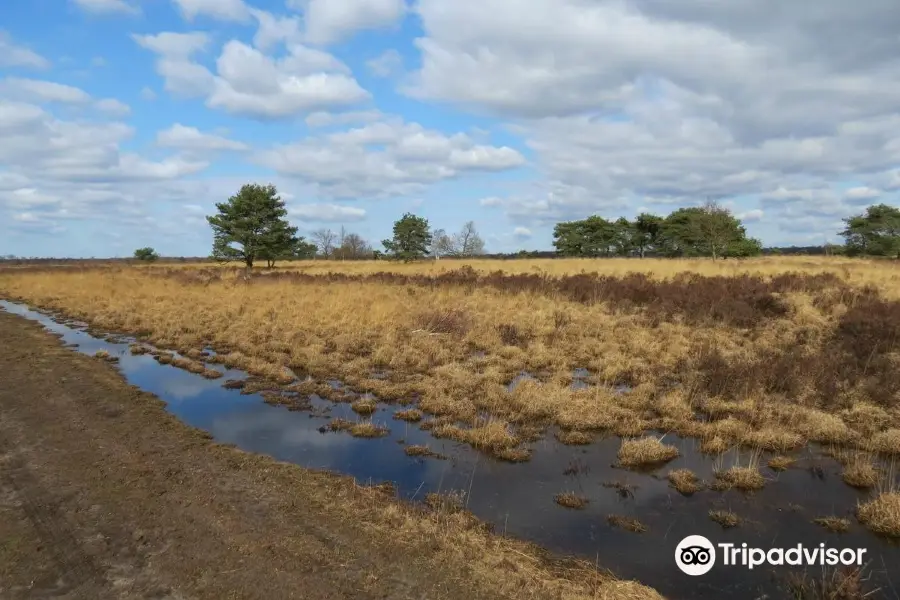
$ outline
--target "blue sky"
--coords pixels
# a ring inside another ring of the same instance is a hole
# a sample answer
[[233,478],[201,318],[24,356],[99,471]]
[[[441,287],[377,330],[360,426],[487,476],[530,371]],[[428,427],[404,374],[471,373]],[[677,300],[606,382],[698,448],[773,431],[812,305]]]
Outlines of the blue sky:
[[875,202],[897,203],[900,157],[900,15],[882,0],[863,0],[852,10],[837,0],[825,0],[816,18],[789,7],[777,25],[769,18],[774,0],[740,0],[712,9],[703,0],[596,0],[416,0],[33,0],[0,5],[0,253],[28,256],[124,256],[146,244],[166,255],[206,255],[212,239],[203,217],[246,182],[274,183],[287,201],[291,219],[306,236],[316,229],[346,227],[378,246],[395,220],[408,210],[451,232],[473,219],[491,251],[551,248],[553,223],[595,214],[630,217],[644,210],[661,214],[715,197],[744,219],[749,232],[769,244],[837,242],[841,219]]

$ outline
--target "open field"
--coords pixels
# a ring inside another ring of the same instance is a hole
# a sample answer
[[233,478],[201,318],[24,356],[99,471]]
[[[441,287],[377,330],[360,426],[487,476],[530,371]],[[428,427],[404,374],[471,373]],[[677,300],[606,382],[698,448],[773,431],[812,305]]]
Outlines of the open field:
[[0,312],[0,367],[5,377],[0,393],[0,498],[0,597],[7,598],[399,598],[660,598],[652,589],[616,580],[584,564],[556,559],[530,545],[493,535],[467,513],[432,502],[436,510],[400,503],[377,488],[361,487],[348,478],[308,470],[213,443],[202,433],[187,427],[165,412],[161,401],[126,384],[111,366],[65,349],[37,325]]
[[[711,448],[738,445],[785,452],[814,441],[885,454],[900,454],[900,374],[896,344],[900,330],[900,302],[889,299],[900,271],[893,263],[833,260],[768,259],[754,262],[668,261],[549,261],[494,263],[534,273],[489,273],[485,263],[428,276],[432,265],[390,265],[392,272],[371,273],[376,263],[329,263],[330,274],[313,274],[292,268],[259,273],[247,283],[239,270],[178,268],[43,269],[0,271],[0,295],[60,311],[102,328],[142,333],[155,346],[190,352],[211,345],[226,364],[293,387],[294,391],[331,395],[325,379],[341,379],[357,392],[370,392],[381,400],[413,403],[428,416],[441,418],[434,431],[495,453],[515,448],[530,437],[534,428],[554,424],[568,431],[605,431],[633,437],[651,430],[672,431],[709,442]],[[605,273],[554,276],[537,272],[550,267],[572,271],[592,265]],[[586,385],[572,386],[575,369],[587,370]],[[709,276],[714,271],[742,268],[747,273]],[[652,276],[622,272],[625,268],[650,270]]]

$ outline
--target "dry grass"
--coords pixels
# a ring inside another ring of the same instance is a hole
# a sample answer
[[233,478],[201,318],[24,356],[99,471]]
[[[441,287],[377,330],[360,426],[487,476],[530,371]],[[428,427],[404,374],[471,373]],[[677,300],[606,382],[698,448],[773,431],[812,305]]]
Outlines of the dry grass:
[[765,486],[766,480],[755,466],[733,466],[726,470],[720,471],[716,471],[715,475],[717,480],[715,488],[720,490],[733,488],[748,491],[760,489]]
[[423,414],[420,410],[416,409],[409,409],[395,412],[393,416],[394,419],[401,420],[412,423],[418,422],[422,420]]
[[[900,315],[900,271],[890,262],[818,258],[775,258],[741,261],[675,260],[615,260],[448,261],[399,264],[381,262],[292,262],[244,281],[238,271],[210,264],[0,269],[0,295],[61,312],[101,330],[144,333],[140,342],[184,352],[184,359],[161,353],[155,359],[198,372],[207,346],[221,353],[212,359],[270,381],[291,385],[296,373],[320,386],[327,378],[346,381],[350,390],[319,389],[330,399],[348,401],[366,391],[383,401],[418,401],[415,410],[476,427],[475,418],[483,415],[510,425],[559,426],[561,440],[584,441],[597,430],[632,438],[652,430],[672,431],[702,440],[701,450],[715,454],[743,444],[785,453],[809,440],[886,453],[900,453],[900,413],[890,408],[900,386],[900,360],[891,349]],[[466,433],[454,438],[495,453],[512,453],[518,444],[485,442],[483,434]],[[572,373],[577,367],[589,370],[589,389],[571,389]],[[505,385],[521,371],[541,375],[509,391]]]
[[445,455],[438,453],[432,450],[427,446],[423,445],[410,445],[405,448],[405,452],[408,456],[417,457],[430,457],[440,459],[447,459]]
[[672,486],[678,491],[684,495],[691,495],[701,490],[703,486],[698,476],[692,471],[688,469],[679,469],[668,473],[668,478]]
[[732,511],[722,510],[710,510],[708,514],[711,520],[717,523],[725,529],[737,527],[741,522],[741,518]]
[[797,462],[793,457],[781,455],[770,458],[767,463],[767,466],[774,471],[785,471]]
[[648,531],[648,527],[635,518],[619,515],[612,514],[607,516],[607,521],[611,526],[635,533],[644,533]]
[[377,403],[373,398],[365,397],[354,401],[351,405],[351,409],[358,414],[364,416],[368,416],[372,414],[376,411],[378,406]]
[[863,600],[875,598],[875,594],[878,590],[873,591],[864,589],[864,580],[862,570],[858,568],[849,569],[843,568],[826,569],[822,571],[821,578],[816,579],[812,577],[806,571],[789,573],[787,577],[787,586],[792,598],[796,600]]
[[892,537],[900,537],[900,492],[888,491],[880,494],[873,499],[857,506],[857,518],[873,532]]
[[850,527],[850,521],[847,519],[834,516],[827,516],[813,519],[813,523],[821,526],[831,532],[838,533],[843,533],[849,531]]
[[844,482],[853,487],[860,488],[868,488],[873,487],[879,482],[879,472],[871,460],[862,456],[856,456],[847,462],[844,466],[842,473],[842,478]]
[[652,436],[638,439],[623,440],[617,455],[619,460],[619,464],[626,467],[639,467],[659,464],[670,461],[679,455],[678,449],[670,445],[663,444],[661,440]]
[[571,445],[590,445],[593,441],[593,436],[586,432],[570,430],[560,430],[556,432],[555,436],[562,444]]
[[556,503],[564,507],[574,509],[581,509],[587,506],[589,500],[585,497],[574,492],[563,492],[553,497]]
[[366,438],[376,438],[388,435],[390,431],[387,427],[377,425],[369,421],[355,423],[349,428],[349,432],[353,437]]

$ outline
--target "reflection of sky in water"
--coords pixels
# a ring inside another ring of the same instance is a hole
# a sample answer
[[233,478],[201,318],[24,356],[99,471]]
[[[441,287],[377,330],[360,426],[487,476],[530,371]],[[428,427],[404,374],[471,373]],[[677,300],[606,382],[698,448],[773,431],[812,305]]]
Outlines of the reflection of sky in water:
[[[468,508],[499,531],[536,542],[556,552],[577,554],[609,568],[622,577],[634,578],[653,586],[671,598],[719,598],[726,594],[739,598],[783,597],[772,568],[753,569],[716,568],[701,578],[689,578],[676,569],[673,558],[675,545],[688,534],[701,534],[716,542],[743,542],[765,548],[825,542],[833,546],[867,548],[874,581],[888,593],[876,597],[897,597],[892,587],[900,587],[900,551],[864,530],[853,518],[852,510],[864,495],[841,483],[838,465],[808,453],[800,456],[798,468],[779,474],[763,469],[771,484],[757,494],[702,492],[687,499],[668,486],[662,477],[669,469],[688,467],[709,481],[715,461],[696,453],[696,441],[669,436],[666,440],[680,448],[682,455],[652,476],[611,468],[619,443],[617,439],[602,439],[587,447],[566,447],[549,435],[535,444],[531,462],[520,464],[499,463],[451,441],[437,439],[413,425],[391,419],[392,407],[381,406],[372,419],[391,428],[391,436],[374,440],[356,439],[344,433],[321,433],[317,430],[329,419],[265,404],[258,395],[246,395],[221,387],[224,380],[244,377],[240,371],[226,371],[223,379],[211,380],[156,362],[150,355],[131,356],[126,344],[111,344],[59,324],[16,305],[0,302],[5,309],[37,320],[89,355],[103,348],[120,357],[119,367],[129,382],[166,400],[169,410],[191,425],[211,432],[217,440],[308,467],[333,470],[352,475],[362,482],[395,481],[402,496],[420,498],[430,491],[467,490]],[[851,532],[838,537],[811,523],[812,518],[835,514],[852,520]],[[612,528],[606,523],[609,513],[638,517],[651,531],[639,535]],[[747,521],[740,528],[724,531],[707,517],[710,508],[731,509]],[[554,494],[572,490],[591,500],[584,510],[568,510],[555,505]],[[406,457],[400,438],[408,444],[423,444],[450,457],[449,461]],[[314,399],[314,406],[330,409],[330,417],[357,418],[348,406]],[[623,497],[602,483],[618,481],[636,486],[633,497]],[[822,480],[807,469],[820,464],[826,476]],[[576,475],[562,474],[571,464],[580,467]],[[732,465],[735,456],[725,456],[724,467]],[[810,572],[821,577],[820,566]]]

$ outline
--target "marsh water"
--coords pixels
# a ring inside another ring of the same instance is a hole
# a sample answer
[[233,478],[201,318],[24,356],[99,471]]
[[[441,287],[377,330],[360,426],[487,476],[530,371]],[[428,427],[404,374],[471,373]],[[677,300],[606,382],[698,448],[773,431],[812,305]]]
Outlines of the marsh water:
[[[312,398],[312,411],[293,411],[264,403],[261,396],[223,388],[224,380],[245,378],[247,374],[210,364],[225,376],[215,381],[157,362],[151,355],[130,355],[128,338],[111,341],[91,336],[79,324],[64,324],[20,304],[0,301],[0,309],[37,321],[77,351],[91,355],[102,349],[119,358],[117,365],[128,382],[163,399],[170,411],[189,425],[208,431],[216,440],[307,467],[330,470],[354,476],[360,483],[394,482],[401,497],[418,501],[430,492],[462,492],[467,509],[494,526],[495,531],[531,541],[556,552],[586,558],[622,578],[637,579],[670,598],[791,598],[785,583],[786,568],[717,566],[704,576],[691,577],[680,572],[673,561],[676,546],[686,535],[704,535],[715,544],[729,542],[763,548],[818,547],[821,542],[832,548],[867,548],[866,586],[876,590],[870,598],[900,598],[900,547],[865,530],[852,515],[857,502],[869,496],[842,483],[839,464],[810,447],[795,455],[799,462],[782,474],[762,467],[769,484],[757,493],[704,491],[687,498],[670,487],[664,476],[669,470],[687,467],[709,482],[716,467],[746,462],[748,456],[731,453],[715,458],[699,454],[697,441],[668,435],[666,441],[677,446],[682,456],[653,472],[639,473],[613,467],[620,440],[611,436],[587,446],[562,446],[550,432],[535,444],[530,462],[514,464],[493,460],[463,444],[436,439],[416,425],[391,418],[400,405],[380,405],[372,421],[390,428],[390,435],[376,439],[355,438],[344,432],[319,432],[332,417],[357,418],[348,404]],[[633,533],[610,526],[606,518],[611,514],[635,517],[649,528],[645,533]],[[833,515],[850,519],[852,528],[845,534],[829,533],[811,519]],[[707,516],[710,509],[731,510],[743,519],[741,526],[725,530]],[[554,495],[570,490],[590,499],[586,507],[577,511],[556,505]],[[448,459],[407,457],[403,444],[424,444]],[[824,567],[809,567],[809,576],[822,579]]]

